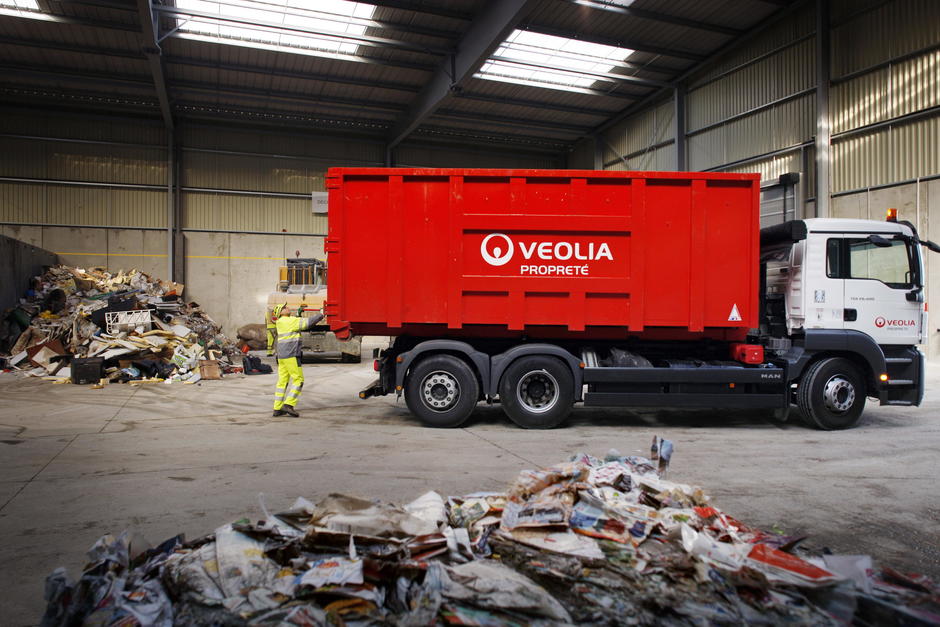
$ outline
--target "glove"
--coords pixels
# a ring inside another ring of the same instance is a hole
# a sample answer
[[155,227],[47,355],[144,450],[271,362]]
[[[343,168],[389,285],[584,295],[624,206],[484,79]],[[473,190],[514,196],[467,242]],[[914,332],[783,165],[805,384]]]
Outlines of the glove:
[[299,306],[297,310],[297,314],[295,314],[299,317],[302,317],[304,312],[304,308],[303,306]]

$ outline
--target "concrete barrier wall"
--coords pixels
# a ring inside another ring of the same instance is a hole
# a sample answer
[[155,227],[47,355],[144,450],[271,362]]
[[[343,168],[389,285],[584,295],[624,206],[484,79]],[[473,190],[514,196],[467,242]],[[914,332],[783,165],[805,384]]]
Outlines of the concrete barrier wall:
[[[235,330],[244,323],[262,323],[268,294],[276,288],[279,267],[287,256],[294,257],[298,250],[301,257],[324,258],[322,237],[298,235],[269,235],[230,233],[184,232],[184,266],[185,299],[199,303],[222,327],[224,332],[234,337]],[[167,278],[167,247],[166,232],[161,230],[2,225],[0,229],[1,234],[57,254],[62,263],[79,267],[103,267],[111,271],[136,268],[158,278]]]
[[0,310],[7,309],[16,305],[28,286],[31,278],[42,273],[44,266],[53,265],[57,263],[56,255],[31,243],[23,242],[8,236],[0,235]]

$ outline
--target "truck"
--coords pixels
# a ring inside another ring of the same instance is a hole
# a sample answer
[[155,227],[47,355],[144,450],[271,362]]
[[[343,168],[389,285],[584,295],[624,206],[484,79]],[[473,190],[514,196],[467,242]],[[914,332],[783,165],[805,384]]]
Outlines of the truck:
[[855,426],[869,397],[883,405],[919,405],[923,399],[927,316],[922,246],[940,252],[938,245],[920,239],[915,226],[892,215],[885,221],[813,218],[760,227],[760,179],[759,174],[409,168],[333,168],[328,171],[329,225],[326,247],[331,272],[325,309],[331,330],[341,339],[358,335],[391,336],[388,348],[374,352],[377,379],[358,396],[403,395],[410,411],[428,427],[458,427],[466,421],[479,402],[498,403],[512,421],[523,428],[552,428],[563,424],[575,404],[643,408],[753,408],[785,418],[794,404],[809,425],[827,431]]
[[[302,310],[307,318],[322,308],[327,297],[327,264],[321,259],[300,257],[298,251],[297,258],[285,258],[285,265],[280,266],[276,289],[269,294],[265,311],[265,322],[270,321],[274,308],[278,305],[285,305],[291,310]],[[339,341],[326,325],[317,325],[308,332],[302,334],[301,339],[302,347],[305,354],[338,354],[342,363],[359,363],[361,359],[361,337],[354,336]]]

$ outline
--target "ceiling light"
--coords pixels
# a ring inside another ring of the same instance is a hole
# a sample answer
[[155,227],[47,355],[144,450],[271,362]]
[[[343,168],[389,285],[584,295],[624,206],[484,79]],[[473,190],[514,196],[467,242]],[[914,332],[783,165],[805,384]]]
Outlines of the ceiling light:
[[580,90],[591,86],[599,79],[591,74],[608,73],[626,59],[635,50],[516,29],[501,45],[474,77],[478,78],[557,89]]
[[44,13],[37,0],[0,0],[0,15],[4,15],[49,21],[57,21],[56,17],[47,13]]
[[375,24],[370,21],[376,6],[345,0],[317,0],[316,4],[303,0],[176,0],[177,18],[176,36],[210,42],[336,58],[356,55],[360,47],[354,36],[365,34],[366,29]]

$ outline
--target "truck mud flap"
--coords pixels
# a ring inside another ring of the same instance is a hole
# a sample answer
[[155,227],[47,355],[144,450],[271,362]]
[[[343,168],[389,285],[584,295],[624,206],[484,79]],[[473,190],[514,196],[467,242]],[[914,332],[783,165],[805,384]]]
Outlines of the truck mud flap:
[[664,407],[682,408],[698,407],[705,408],[786,408],[789,404],[789,388],[785,368],[632,368],[596,367],[583,369],[583,381],[589,387],[584,396],[584,404],[598,406]]

